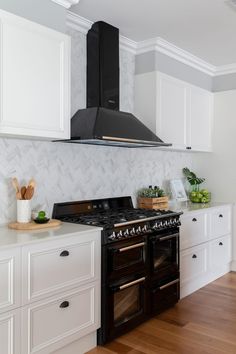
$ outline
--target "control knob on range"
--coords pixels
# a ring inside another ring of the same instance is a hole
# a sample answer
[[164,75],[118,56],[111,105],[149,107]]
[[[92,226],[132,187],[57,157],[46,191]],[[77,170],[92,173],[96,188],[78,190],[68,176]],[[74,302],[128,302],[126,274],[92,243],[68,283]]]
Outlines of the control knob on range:
[[142,229],[143,234],[144,233],[147,233],[148,232],[148,228],[146,224],[145,224]]
[[131,237],[132,236],[135,235],[136,232],[134,227],[133,227],[130,232]]
[[138,234],[141,234],[142,232],[140,225],[136,230],[137,235]]
[[121,229],[117,234],[117,238],[119,239],[123,237],[123,234]]
[[129,236],[129,229],[126,229],[124,232],[124,236],[127,237]]
[[114,231],[109,237],[108,235],[108,239],[111,240],[111,241],[116,239],[116,235]]

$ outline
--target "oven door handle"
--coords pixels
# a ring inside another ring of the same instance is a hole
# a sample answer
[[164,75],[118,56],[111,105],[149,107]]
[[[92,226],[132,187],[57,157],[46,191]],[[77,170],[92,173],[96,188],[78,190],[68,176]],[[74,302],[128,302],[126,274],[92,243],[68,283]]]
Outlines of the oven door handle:
[[167,235],[169,236],[160,237],[158,240],[157,238],[157,242],[159,239],[160,242],[168,240],[174,238],[176,238],[180,235],[176,233],[177,234]]
[[118,287],[118,290],[122,290],[130,287],[137,284],[141,283],[145,281],[146,277],[141,277],[143,278],[140,278],[125,284]]
[[164,289],[169,287],[179,282],[179,278],[166,284],[160,287],[159,286],[159,290],[164,290]]
[[113,252],[118,252],[120,253],[125,252],[129,250],[133,250],[132,249],[144,247],[145,243],[146,242],[140,242],[142,243],[135,244],[125,247],[118,249],[112,249]]

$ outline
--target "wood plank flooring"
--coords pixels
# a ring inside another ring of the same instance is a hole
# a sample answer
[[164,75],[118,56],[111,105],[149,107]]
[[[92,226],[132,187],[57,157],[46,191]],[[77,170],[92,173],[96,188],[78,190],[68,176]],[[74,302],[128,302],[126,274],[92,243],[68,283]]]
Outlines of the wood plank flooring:
[[104,347],[98,347],[89,352],[89,354],[171,354],[175,353],[180,354],[236,354],[236,272],[231,272],[182,300],[173,308],[157,316],[125,335],[108,344]]

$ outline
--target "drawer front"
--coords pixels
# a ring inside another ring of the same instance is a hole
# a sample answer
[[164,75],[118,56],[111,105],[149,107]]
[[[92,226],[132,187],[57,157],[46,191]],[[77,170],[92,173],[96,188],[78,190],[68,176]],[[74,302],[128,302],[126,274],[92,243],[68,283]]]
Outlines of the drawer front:
[[231,207],[229,206],[225,206],[215,209],[213,209],[210,214],[210,235],[211,239],[226,235],[231,233]]
[[23,248],[24,270],[24,277],[23,298],[24,304],[48,296],[55,294],[60,290],[64,291],[66,288],[70,288],[96,280],[100,277],[100,255],[101,251],[100,242],[100,233],[88,233],[84,238],[80,235],[76,237],[61,240],[60,242],[45,243]]
[[204,275],[208,270],[208,246],[206,245],[202,245],[191,248],[185,251],[182,251],[180,257],[180,265],[181,285],[182,285],[187,282],[193,280],[198,277]]
[[21,274],[20,270],[21,268],[20,249],[11,249],[13,250],[1,251],[0,254],[0,313],[3,312],[8,311],[20,305],[21,299],[21,278],[20,280]]
[[64,293],[59,296],[35,303],[22,309],[22,336],[23,340],[22,353],[26,354],[35,353],[45,354],[50,353],[96,330],[100,325],[100,320],[99,316],[100,310],[100,285],[98,281],[97,283],[82,287],[79,289]]
[[229,236],[222,237],[210,242],[210,265],[212,269],[228,264],[231,260],[232,259],[231,252],[231,235],[227,235]]
[[180,249],[185,249],[199,244],[208,240],[207,229],[207,213],[203,212],[199,213],[192,213],[189,215],[185,215],[181,217],[180,238]]
[[10,312],[0,315],[0,353],[3,354],[20,354],[20,345],[21,347],[20,338],[20,314],[19,310],[15,310],[15,311]]

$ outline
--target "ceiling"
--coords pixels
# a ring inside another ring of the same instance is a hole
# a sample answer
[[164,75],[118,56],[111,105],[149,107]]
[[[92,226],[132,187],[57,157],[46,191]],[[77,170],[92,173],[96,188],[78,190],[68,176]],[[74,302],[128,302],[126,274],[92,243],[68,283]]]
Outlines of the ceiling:
[[236,63],[236,0],[80,0],[79,4],[71,7],[71,11],[92,21],[103,20],[119,28],[121,34],[135,41],[140,41],[156,37],[160,37],[181,48],[195,55],[213,65],[218,66]]

